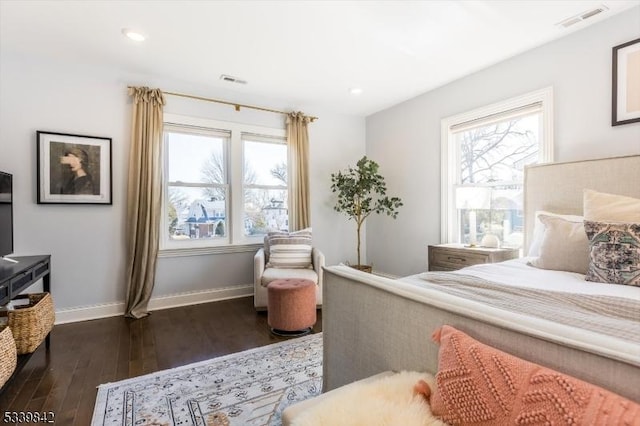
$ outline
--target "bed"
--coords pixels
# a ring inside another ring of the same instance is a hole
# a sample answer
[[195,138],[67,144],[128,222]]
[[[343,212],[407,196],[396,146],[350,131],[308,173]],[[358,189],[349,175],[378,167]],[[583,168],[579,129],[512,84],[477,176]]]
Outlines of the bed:
[[[457,272],[425,277],[421,274],[396,280],[364,273],[342,265],[326,267],[324,272],[323,319],[324,353],[324,391],[388,370],[411,370],[435,373],[437,369],[438,346],[429,339],[432,331],[445,324],[449,324],[482,342],[519,357],[565,373],[610,390],[634,401],[640,401],[640,311],[634,309],[640,301],[640,287],[584,282],[584,274],[543,270],[526,265],[532,259],[524,258],[493,265],[477,265]],[[535,213],[541,210],[578,215],[582,214],[583,188],[640,198],[640,155],[613,158],[532,166],[525,170],[525,254],[533,242]],[[550,319],[540,318],[530,311],[511,312],[503,306],[488,304],[495,297],[490,293],[470,299],[458,291],[464,291],[466,275],[504,285],[513,293],[526,293],[546,286],[555,291],[551,297],[563,300],[565,293],[578,300],[607,299],[625,302],[627,316],[602,328],[595,316],[589,321],[590,314],[580,313],[587,322],[575,323],[573,314],[557,315]],[[429,279],[447,281],[455,289],[446,291],[429,283]],[[620,334],[615,328],[625,328]]]

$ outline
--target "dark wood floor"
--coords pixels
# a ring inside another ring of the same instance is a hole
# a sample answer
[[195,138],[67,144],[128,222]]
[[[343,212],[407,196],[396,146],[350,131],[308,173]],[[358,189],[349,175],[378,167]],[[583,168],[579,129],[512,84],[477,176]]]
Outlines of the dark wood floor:
[[[48,354],[43,345],[39,347],[20,372],[4,389],[0,397],[0,414],[10,411],[50,411],[55,413],[55,425],[90,425],[98,385],[116,381],[273,343],[287,339],[272,335],[268,330],[266,313],[255,313],[252,297],[156,311],[146,318],[135,320],[117,317],[55,326],[51,334],[51,344]],[[321,332],[321,312],[318,310],[318,321],[312,332]]]

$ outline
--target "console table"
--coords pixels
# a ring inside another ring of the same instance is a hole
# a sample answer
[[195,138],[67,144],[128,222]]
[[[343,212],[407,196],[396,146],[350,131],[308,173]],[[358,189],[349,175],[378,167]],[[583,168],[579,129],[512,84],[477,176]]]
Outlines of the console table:
[[[0,306],[4,306],[26,289],[42,278],[43,282],[43,292],[50,292],[50,255],[38,255],[36,256],[27,256],[11,257],[18,262],[14,263],[4,260],[0,260]],[[0,394],[5,389],[30,358],[32,354],[18,355],[18,362],[15,370],[12,376],[4,385],[0,390]],[[50,344],[50,334],[47,334],[45,341],[45,346],[48,351]]]
[[4,260],[0,260],[0,306],[4,306],[10,301],[41,278],[43,279],[43,292],[50,292],[50,255],[38,255],[36,256],[28,256],[12,257],[19,263],[14,263]]

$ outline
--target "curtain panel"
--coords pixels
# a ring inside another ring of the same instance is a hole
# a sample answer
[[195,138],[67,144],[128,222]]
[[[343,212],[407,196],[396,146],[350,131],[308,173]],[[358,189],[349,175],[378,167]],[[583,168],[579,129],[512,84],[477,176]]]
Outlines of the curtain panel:
[[310,209],[309,168],[309,148],[308,123],[311,122],[311,117],[306,116],[301,112],[294,112],[287,115],[287,129],[288,161],[291,172],[291,178],[289,184],[289,227],[290,231],[300,230],[311,226]]
[[163,108],[165,101],[162,92],[158,89],[144,87],[129,88],[129,95],[133,98],[132,121],[127,200],[127,261],[126,280],[127,284],[125,317],[140,318],[148,315],[148,304],[154,285],[157,257],[159,245],[159,232],[162,197],[162,164],[161,160],[163,125]]

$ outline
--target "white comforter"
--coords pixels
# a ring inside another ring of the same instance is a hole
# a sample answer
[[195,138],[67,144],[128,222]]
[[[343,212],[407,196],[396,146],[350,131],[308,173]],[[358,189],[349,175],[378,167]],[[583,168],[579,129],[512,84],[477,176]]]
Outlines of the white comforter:
[[[618,337],[603,334],[556,322],[551,320],[525,315],[521,313],[497,308],[472,300],[445,293],[431,286],[419,274],[399,279],[400,285],[393,291],[413,299],[427,301],[432,305],[437,306],[525,333],[604,355],[640,366],[640,344],[627,341]],[[640,301],[640,288],[622,285],[588,282],[584,280],[584,275],[573,273],[538,269],[527,265],[527,258],[493,264],[474,265],[452,273],[472,275],[490,281],[510,286],[535,288],[544,290],[594,295],[605,295],[630,299]],[[636,324],[640,328],[640,311]]]
[[526,264],[531,258],[520,258],[499,263],[474,265],[451,273],[465,273],[494,282],[517,287],[529,287],[543,290],[569,292],[582,294],[605,295],[628,298],[640,301],[640,287],[585,281],[585,276],[581,274],[570,272],[546,270],[533,267]]

